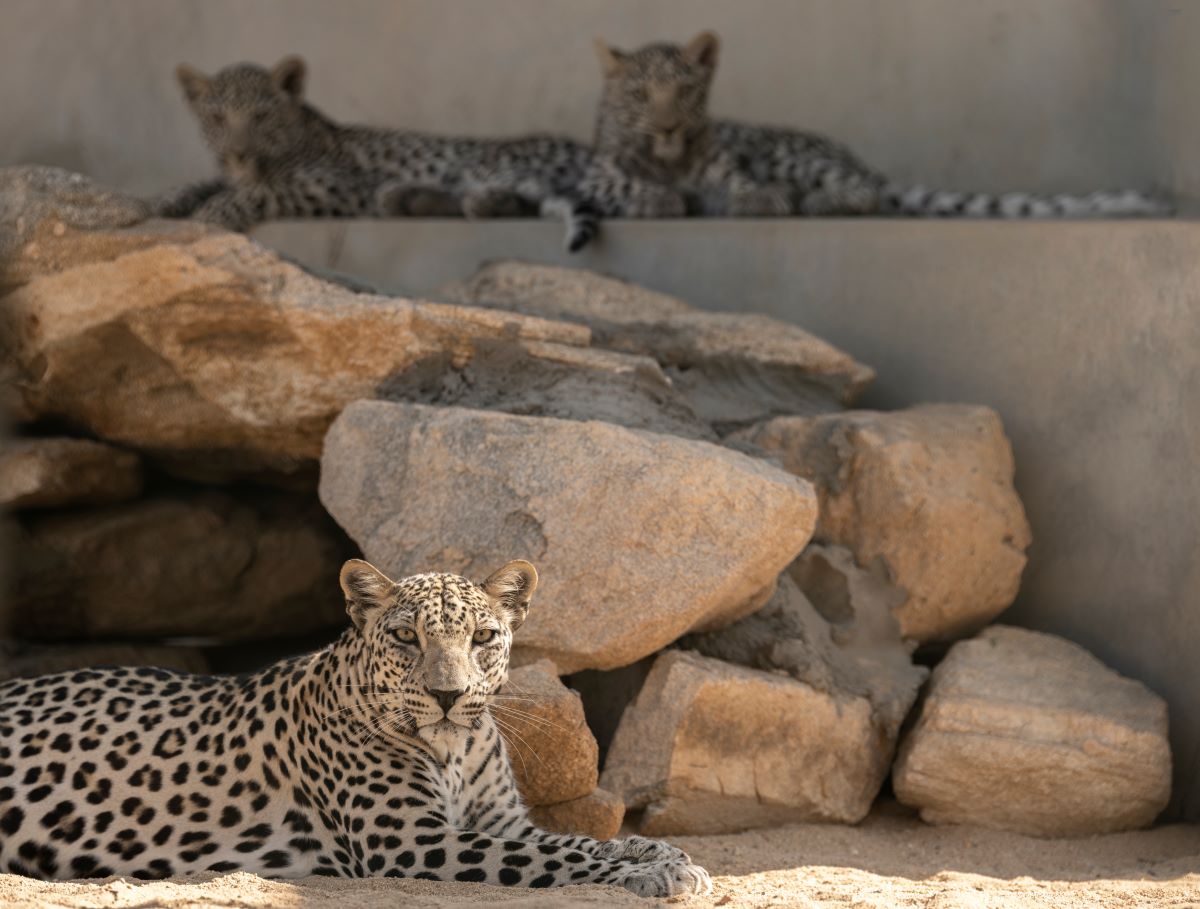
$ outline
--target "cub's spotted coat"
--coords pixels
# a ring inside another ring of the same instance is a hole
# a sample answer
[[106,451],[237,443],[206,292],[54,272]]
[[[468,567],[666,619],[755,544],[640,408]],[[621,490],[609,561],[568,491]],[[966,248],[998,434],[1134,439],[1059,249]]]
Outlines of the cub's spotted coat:
[[487,706],[506,678],[512,631],[522,623],[538,577],[529,562],[511,562],[480,585],[450,574],[422,574],[394,582],[357,559],[346,564],[341,579],[353,625],[332,646],[311,655],[285,660],[247,678],[208,677],[151,669],[95,669],[0,684],[0,870],[52,879],[122,875],[151,879],[203,871],[245,870],[266,875],[405,876],[538,887],[592,882],[618,884],[645,896],[707,891],[709,875],[672,846],[638,837],[604,842],[543,832],[531,824],[517,794],[503,742]]
[[605,200],[620,198],[625,206],[655,217],[676,217],[688,208],[703,214],[758,217],[773,216],[891,215],[1019,218],[1149,216],[1169,214],[1170,207],[1135,191],[1097,192],[1086,196],[949,192],[894,184],[862,162],[845,146],[826,137],[796,130],[765,127],[709,118],[708,95],[717,64],[718,38],[705,31],[685,46],[658,42],[627,53],[596,42],[605,84],[596,122],[595,145],[596,161],[580,186],[605,215]]
[[271,218],[427,215],[507,216],[532,213],[561,218],[567,223],[567,247],[576,251],[598,232],[594,209],[573,194],[591,158],[587,147],[568,139],[543,135],[495,140],[447,137],[334,123],[304,100],[305,63],[289,56],[270,70],[251,64],[232,65],[209,77],[183,65],[176,72],[188,103],[199,122],[206,143],[218,160],[222,177],[188,185],[154,201],[158,213],[169,218],[191,216],[239,231]]

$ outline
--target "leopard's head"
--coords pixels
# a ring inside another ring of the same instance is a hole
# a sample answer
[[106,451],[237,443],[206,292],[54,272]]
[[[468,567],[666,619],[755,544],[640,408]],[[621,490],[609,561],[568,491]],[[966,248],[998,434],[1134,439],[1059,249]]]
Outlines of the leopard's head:
[[707,100],[717,63],[719,40],[714,33],[705,31],[685,45],[654,43],[631,52],[620,51],[597,39],[595,45],[604,78],[604,85],[596,126],[596,146],[599,151],[625,159],[640,160],[654,167],[669,169],[684,162],[706,132],[708,123]]
[[273,162],[292,156],[309,141],[303,94],[306,68],[303,59],[290,55],[270,69],[247,63],[228,66],[210,77],[186,65],[177,66],[176,74],[189,106],[199,121],[205,143],[217,157],[223,172],[235,182],[252,182],[262,178]]
[[364,682],[376,696],[362,699],[375,705],[376,721],[393,724],[391,728],[430,740],[453,727],[476,729],[491,697],[506,681],[513,633],[523,623],[538,580],[536,569],[527,561],[511,561],[479,584],[454,574],[424,573],[394,581],[366,562],[352,559],[342,568],[341,581],[348,612],[365,645]]

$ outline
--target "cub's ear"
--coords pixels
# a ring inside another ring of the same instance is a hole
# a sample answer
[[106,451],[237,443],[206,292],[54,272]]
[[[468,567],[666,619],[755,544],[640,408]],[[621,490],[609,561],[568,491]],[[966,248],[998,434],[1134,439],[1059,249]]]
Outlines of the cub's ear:
[[208,93],[211,87],[211,80],[201,72],[185,64],[179,64],[176,69],[176,78],[183,90],[187,100],[194,102]]
[[538,584],[538,573],[532,564],[523,560],[515,560],[508,563],[488,577],[483,583],[483,588],[491,599],[497,610],[508,623],[511,629],[515,631],[525,620],[531,598]]
[[710,68],[716,67],[719,48],[719,38],[715,33],[705,30],[695,37],[684,47],[684,56],[690,62]]
[[345,595],[347,612],[357,628],[363,629],[371,612],[388,605],[388,596],[395,585],[389,578],[373,566],[363,560],[353,559],[345,563],[340,574],[340,583]]
[[271,80],[277,87],[298,101],[303,95],[306,72],[306,64],[300,56],[290,55],[278,62],[271,71]]
[[602,72],[606,78],[620,74],[625,67],[626,57],[622,52],[610,46],[601,38],[595,38],[593,44]]

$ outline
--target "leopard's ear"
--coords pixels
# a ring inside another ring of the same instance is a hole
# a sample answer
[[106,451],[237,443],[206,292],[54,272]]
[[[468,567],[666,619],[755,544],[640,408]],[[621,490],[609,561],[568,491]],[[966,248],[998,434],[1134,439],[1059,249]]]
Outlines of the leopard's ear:
[[612,77],[620,74],[625,69],[626,57],[624,53],[610,46],[602,38],[595,38],[593,42],[596,55],[601,67],[602,72],[605,77]]
[[303,95],[306,73],[306,63],[300,56],[290,55],[280,60],[271,71],[271,78],[275,86],[297,100],[301,99]]
[[197,101],[204,96],[211,90],[212,80],[196,69],[186,64],[179,64],[176,68],[176,78],[189,102]]
[[346,599],[346,610],[357,628],[362,629],[366,624],[371,613],[389,605],[389,596],[395,585],[387,576],[364,560],[352,559],[345,563],[341,571],[339,580]]
[[705,30],[695,37],[684,47],[684,56],[689,62],[709,68],[715,68],[717,63],[719,48],[719,38],[714,32]]
[[532,564],[523,560],[515,560],[508,563],[488,577],[483,583],[482,587],[491,600],[495,609],[514,632],[523,623],[527,615],[530,601],[538,583],[538,573]]

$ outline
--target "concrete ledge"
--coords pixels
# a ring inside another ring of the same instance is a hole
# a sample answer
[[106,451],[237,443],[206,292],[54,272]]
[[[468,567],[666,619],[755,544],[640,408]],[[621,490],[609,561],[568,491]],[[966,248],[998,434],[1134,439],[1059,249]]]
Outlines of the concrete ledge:
[[1200,556],[1200,223],[1181,221],[1061,222],[985,222],[840,220],[633,222],[605,224],[602,244],[575,257],[562,252],[559,224],[535,222],[412,221],[278,223],[259,228],[258,239],[308,264],[344,272],[394,290],[418,295],[468,273],[484,258],[513,257],[600,269],[713,309],[760,311],[801,324],[879,370],[879,379],[866,404],[893,408],[921,401],[984,402],[1000,410],[1017,452],[1017,483],[1035,533],[1021,598],[1004,620],[1068,636],[1123,672],[1145,682],[1170,701],[1175,768],[1175,812],[1200,818]]

